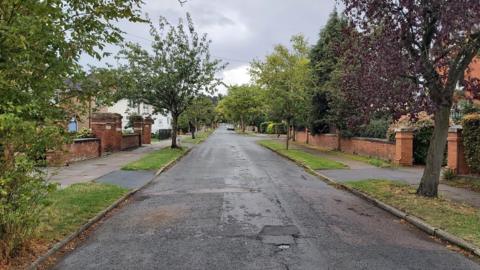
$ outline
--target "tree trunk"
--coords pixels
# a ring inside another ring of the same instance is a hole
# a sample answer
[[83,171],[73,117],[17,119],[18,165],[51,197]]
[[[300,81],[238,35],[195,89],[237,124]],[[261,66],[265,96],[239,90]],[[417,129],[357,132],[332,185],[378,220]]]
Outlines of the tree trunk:
[[289,148],[289,139],[290,135],[289,137],[290,133],[290,121],[287,120],[287,125],[286,123],[287,128],[286,137],[286,150],[290,149]]
[[242,116],[241,119],[241,128],[243,133],[245,133],[245,124]]
[[171,140],[171,148],[178,148],[177,141],[177,132],[178,126],[177,128],[178,120],[178,115],[176,115],[172,114],[172,123]]
[[292,141],[294,141],[295,143],[296,139],[296,130],[294,125],[292,125]]
[[449,120],[451,105],[443,105],[438,109],[436,111],[434,117],[434,129],[428,150],[426,164],[420,184],[417,190],[417,194],[420,195],[430,197],[437,197],[438,193],[438,188],[442,164],[444,159],[444,154],[447,140],[449,124]]

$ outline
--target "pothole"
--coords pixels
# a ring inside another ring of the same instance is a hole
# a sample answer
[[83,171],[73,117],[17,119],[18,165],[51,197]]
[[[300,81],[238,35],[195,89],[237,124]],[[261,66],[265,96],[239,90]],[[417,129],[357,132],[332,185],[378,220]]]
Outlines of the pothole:
[[285,249],[290,248],[290,246],[295,244],[295,240],[294,238],[298,237],[300,233],[298,229],[295,225],[265,225],[259,233],[259,237],[263,243],[267,244],[271,244],[276,246],[280,249]]

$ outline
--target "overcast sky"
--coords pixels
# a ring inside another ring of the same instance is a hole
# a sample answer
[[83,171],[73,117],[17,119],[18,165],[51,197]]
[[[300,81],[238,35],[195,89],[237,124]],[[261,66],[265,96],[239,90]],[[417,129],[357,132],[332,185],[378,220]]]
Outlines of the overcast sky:
[[[276,44],[288,44],[291,35],[302,33],[306,36],[310,44],[315,43],[319,32],[326,22],[335,5],[335,0],[190,0],[182,6],[175,0],[146,0],[143,10],[153,21],[158,21],[159,16],[164,16],[172,23],[176,23],[180,17],[185,18],[186,12],[190,12],[198,32],[207,33],[212,42],[210,50],[213,56],[229,63],[227,67],[220,75],[226,84],[240,84],[249,82],[248,70],[249,62],[254,59],[262,59],[266,54],[270,53]],[[145,24],[136,24],[125,22],[118,22],[121,29],[126,32],[125,40],[139,43],[146,48],[150,47],[149,25]],[[106,62],[114,64],[114,59],[106,59],[100,63],[88,57],[83,57],[81,61],[85,65],[102,65]],[[108,46],[107,51],[116,53],[118,48]]]

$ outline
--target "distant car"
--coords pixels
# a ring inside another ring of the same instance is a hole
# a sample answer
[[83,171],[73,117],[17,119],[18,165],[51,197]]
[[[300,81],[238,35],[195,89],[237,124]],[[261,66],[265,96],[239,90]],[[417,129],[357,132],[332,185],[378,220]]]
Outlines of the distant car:
[[235,130],[234,126],[230,124],[229,124],[225,127],[227,127],[227,130],[233,130],[231,131]]

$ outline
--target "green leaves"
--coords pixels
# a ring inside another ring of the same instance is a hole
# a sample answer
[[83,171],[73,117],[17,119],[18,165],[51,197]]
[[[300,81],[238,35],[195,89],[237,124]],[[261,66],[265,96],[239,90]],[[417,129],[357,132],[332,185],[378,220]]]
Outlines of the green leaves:
[[264,113],[264,109],[263,90],[256,86],[243,85],[241,86],[232,86],[229,88],[228,95],[220,102],[221,104],[220,108],[222,108],[225,115],[231,120],[240,123],[242,127],[246,124],[252,123],[256,117]]
[[[136,22],[144,21],[139,15],[141,0],[51,0],[47,1],[29,0],[2,0],[0,4],[0,92],[1,99],[0,108],[0,259],[7,258],[31,236],[38,224],[38,216],[42,208],[44,198],[53,188],[46,180],[39,167],[46,164],[46,152],[60,149],[69,140],[64,127],[65,120],[79,113],[78,106],[84,99],[78,97],[101,95],[99,89],[108,89],[111,79],[107,73],[101,70],[94,70],[95,80],[84,72],[78,61],[81,55],[85,54],[99,58],[104,54],[103,49],[108,43],[117,43],[122,40],[121,31],[112,23],[120,19],[124,19]],[[102,102],[108,98],[103,97],[97,100]]]
[[120,72],[123,76],[121,81],[120,90],[123,96],[136,102],[142,102],[153,106],[157,112],[169,111],[172,115],[174,124],[172,128],[175,132],[178,118],[190,105],[195,97],[202,93],[213,93],[220,82],[214,75],[225,67],[219,60],[212,60],[209,51],[210,42],[205,35],[200,35],[196,32],[191,17],[187,14],[187,21],[180,20],[177,26],[171,25],[165,18],[161,18],[156,27],[152,22],[150,32],[154,41],[152,43],[152,54],[137,44],[130,43],[118,54],[118,59],[124,59],[129,62],[121,66]]
[[309,49],[304,37],[300,35],[293,36],[291,40],[293,49],[291,50],[282,45],[277,45],[272,54],[268,55],[264,61],[256,61],[251,64],[251,75],[259,86],[265,89],[267,105],[273,119],[277,119],[291,121],[296,117],[301,115],[305,110],[307,98],[307,90],[312,87],[311,73],[308,56]]

